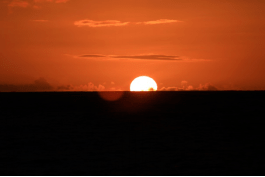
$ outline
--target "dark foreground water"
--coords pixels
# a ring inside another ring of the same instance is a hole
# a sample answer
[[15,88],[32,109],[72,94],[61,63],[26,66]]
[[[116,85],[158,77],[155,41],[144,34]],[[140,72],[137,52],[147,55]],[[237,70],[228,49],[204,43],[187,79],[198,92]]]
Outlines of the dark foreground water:
[[265,92],[244,92],[240,91],[230,92],[190,92],[161,92],[135,93],[125,92],[119,100],[110,102],[103,99],[97,93],[79,92],[13,93],[0,93],[0,175],[265,175],[265,158],[264,154],[265,134]]

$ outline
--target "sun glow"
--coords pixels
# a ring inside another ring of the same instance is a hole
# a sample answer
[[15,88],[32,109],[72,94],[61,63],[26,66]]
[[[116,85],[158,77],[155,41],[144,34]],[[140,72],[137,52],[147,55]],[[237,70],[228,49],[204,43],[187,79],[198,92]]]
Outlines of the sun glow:
[[157,89],[157,85],[155,81],[151,78],[147,76],[141,76],[136,78],[131,82],[130,87],[130,91],[156,91]]

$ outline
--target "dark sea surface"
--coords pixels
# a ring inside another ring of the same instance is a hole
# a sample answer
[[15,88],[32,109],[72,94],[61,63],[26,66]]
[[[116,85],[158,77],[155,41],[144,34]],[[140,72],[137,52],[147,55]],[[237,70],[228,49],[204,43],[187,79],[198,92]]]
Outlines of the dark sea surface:
[[182,92],[117,92],[105,93],[117,95],[123,93],[122,97],[116,101],[107,101],[103,99],[95,92],[49,92],[27,93],[0,93],[0,175],[108,175],[236,175],[265,175],[265,128],[265,91],[260,91],[186,91]]

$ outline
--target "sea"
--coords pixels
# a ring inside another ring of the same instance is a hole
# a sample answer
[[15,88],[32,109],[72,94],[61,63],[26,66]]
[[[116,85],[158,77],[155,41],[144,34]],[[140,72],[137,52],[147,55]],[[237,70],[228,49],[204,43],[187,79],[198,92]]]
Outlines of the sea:
[[11,175],[44,176],[48,175],[77,176],[166,176],[170,175],[177,176],[196,176],[201,175],[206,176],[243,175],[265,175],[265,120],[265,91],[162,91],[140,92],[120,92],[0,92],[0,175]]

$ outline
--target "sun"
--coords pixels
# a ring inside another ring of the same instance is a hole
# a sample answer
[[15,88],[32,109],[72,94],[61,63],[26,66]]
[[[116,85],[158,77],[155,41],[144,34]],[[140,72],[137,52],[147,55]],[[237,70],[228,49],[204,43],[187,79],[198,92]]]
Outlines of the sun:
[[131,82],[130,87],[130,91],[156,91],[157,89],[157,85],[155,81],[151,78],[147,76],[140,76],[136,78]]

